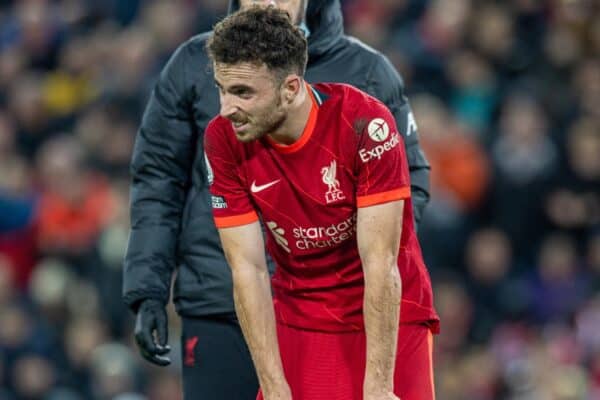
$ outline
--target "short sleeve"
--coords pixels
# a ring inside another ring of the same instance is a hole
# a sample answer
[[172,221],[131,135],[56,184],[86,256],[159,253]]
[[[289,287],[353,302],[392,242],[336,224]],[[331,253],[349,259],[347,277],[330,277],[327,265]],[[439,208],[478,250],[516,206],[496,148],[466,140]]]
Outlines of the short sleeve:
[[381,103],[374,101],[368,103],[365,123],[358,146],[357,162],[358,166],[356,194],[357,207],[365,207],[408,198],[410,197],[410,179],[403,140],[396,126],[395,120],[389,110]]
[[210,188],[214,221],[217,228],[225,228],[244,225],[258,221],[258,216],[251,201],[241,173],[243,166],[243,159],[236,143],[232,141],[231,136],[224,124],[219,122],[218,116],[209,123],[206,129],[204,138],[205,158]]

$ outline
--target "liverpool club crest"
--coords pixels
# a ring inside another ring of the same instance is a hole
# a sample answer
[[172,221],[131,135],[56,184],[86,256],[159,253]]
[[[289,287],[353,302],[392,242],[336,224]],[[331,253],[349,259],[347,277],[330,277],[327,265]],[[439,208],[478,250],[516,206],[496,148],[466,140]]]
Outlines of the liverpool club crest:
[[344,193],[340,189],[340,184],[337,178],[337,165],[335,160],[332,160],[329,166],[324,167],[321,169],[322,179],[323,183],[327,185],[329,190],[325,193],[325,197],[327,204],[333,203],[333,202],[345,199]]

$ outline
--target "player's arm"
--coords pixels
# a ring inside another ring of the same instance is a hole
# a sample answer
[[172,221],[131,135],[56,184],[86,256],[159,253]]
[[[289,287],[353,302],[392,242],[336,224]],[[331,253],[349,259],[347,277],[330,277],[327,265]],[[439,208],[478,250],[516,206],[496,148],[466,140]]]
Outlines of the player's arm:
[[249,347],[257,372],[264,399],[291,399],[290,391],[284,375],[276,333],[274,313],[270,285],[270,280],[265,257],[262,229],[257,221],[246,225],[218,229],[226,258],[232,270],[235,308],[246,341]]
[[387,398],[392,393],[402,288],[402,284],[397,263],[402,224],[404,199],[357,209],[357,233],[358,247],[364,273],[365,287],[363,308],[367,342],[366,368],[364,382],[364,398]]
[[225,256],[232,272],[234,301],[237,316],[254,363],[265,400],[291,400],[290,388],[285,379],[278,344],[270,282],[265,255],[263,233],[247,189],[247,183],[243,179],[243,164],[237,141],[231,131],[231,124],[217,117],[208,124],[204,139],[204,146],[206,154],[207,169],[212,172],[211,187],[215,224],[218,229]]

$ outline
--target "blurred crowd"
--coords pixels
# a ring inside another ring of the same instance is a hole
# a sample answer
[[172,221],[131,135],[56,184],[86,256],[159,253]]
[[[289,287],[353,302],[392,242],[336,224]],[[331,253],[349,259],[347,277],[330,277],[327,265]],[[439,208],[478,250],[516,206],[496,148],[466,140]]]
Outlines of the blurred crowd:
[[[421,143],[431,163],[431,200],[418,233],[433,280],[437,307],[442,320],[442,334],[436,338],[435,358],[438,398],[446,400],[561,400],[600,399],[600,3],[590,0],[344,0],[343,7],[347,32],[384,51],[402,74],[419,127]],[[181,400],[179,376],[179,323],[171,308],[170,337],[175,358],[172,367],[160,369],[142,361],[132,343],[133,317],[120,301],[122,260],[128,235],[128,163],[141,113],[158,73],[175,47],[190,36],[209,29],[227,10],[226,0],[0,0],[0,400]]]

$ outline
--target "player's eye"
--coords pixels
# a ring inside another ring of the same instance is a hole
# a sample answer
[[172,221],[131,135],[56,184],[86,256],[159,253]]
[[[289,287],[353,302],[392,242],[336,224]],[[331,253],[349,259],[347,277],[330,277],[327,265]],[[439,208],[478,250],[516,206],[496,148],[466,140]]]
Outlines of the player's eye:
[[232,94],[244,99],[247,99],[251,97],[252,96],[252,92],[249,89],[245,88],[236,88],[238,89],[233,89],[231,92]]

